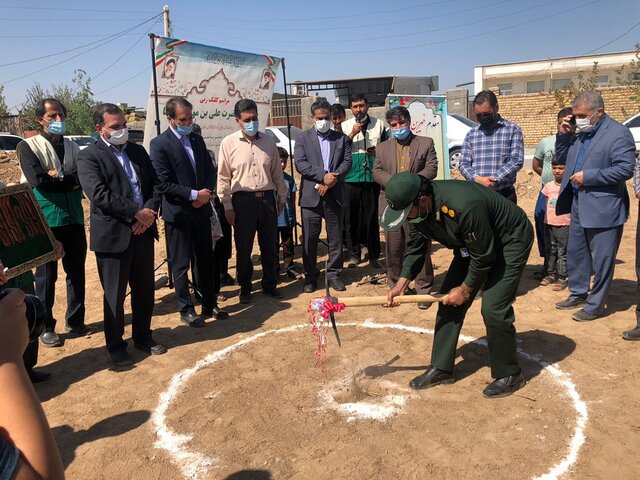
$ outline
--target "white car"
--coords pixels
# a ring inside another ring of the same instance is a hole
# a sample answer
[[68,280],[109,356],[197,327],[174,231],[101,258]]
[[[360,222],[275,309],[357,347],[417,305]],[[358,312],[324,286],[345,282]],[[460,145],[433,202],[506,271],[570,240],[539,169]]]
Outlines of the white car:
[[293,126],[291,126],[291,152],[289,146],[289,139],[287,135],[289,129],[285,126],[268,126],[265,130],[265,134],[273,138],[276,142],[277,146],[285,149],[291,157],[294,147],[295,149],[295,139],[302,131],[301,129]]
[[65,137],[71,140],[79,146],[80,150],[82,150],[95,143],[96,140],[91,136],[81,135],[69,135]]
[[22,137],[8,133],[4,132],[0,132],[0,150],[11,151],[15,151],[17,146],[23,139]]
[[447,132],[449,152],[449,161],[451,169],[458,169],[461,157],[461,151],[465,136],[469,131],[478,124],[463,116],[456,114],[447,114]]
[[640,152],[640,113],[621,123],[629,128],[633,136],[635,144],[636,150],[636,156],[638,156]]

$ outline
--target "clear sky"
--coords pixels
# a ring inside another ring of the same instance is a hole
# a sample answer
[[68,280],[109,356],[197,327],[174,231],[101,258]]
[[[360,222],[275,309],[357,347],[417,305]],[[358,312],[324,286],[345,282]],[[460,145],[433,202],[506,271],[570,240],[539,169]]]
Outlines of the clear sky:
[[164,4],[169,4],[174,37],[220,47],[287,58],[287,81],[390,75],[421,76],[440,75],[440,91],[473,80],[473,66],[478,65],[586,54],[598,48],[597,53],[630,50],[640,41],[640,0],[435,0],[431,1],[327,0],[312,2],[301,0],[180,0],[166,1],[142,0],[112,3],[71,0],[67,1],[0,0],[0,39],[5,46],[0,58],[0,78],[9,107],[19,106],[23,102],[26,89],[38,81],[46,88],[53,83],[71,83],[74,69],[84,69],[92,78],[92,89],[99,100],[145,107],[150,83],[150,52],[147,31],[162,34],[162,24],[150,19],[161,12]]

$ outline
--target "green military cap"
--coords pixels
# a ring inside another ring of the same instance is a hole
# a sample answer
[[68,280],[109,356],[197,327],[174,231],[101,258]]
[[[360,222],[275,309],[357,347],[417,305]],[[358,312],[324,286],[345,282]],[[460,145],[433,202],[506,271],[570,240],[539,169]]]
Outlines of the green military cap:
[[386,231],[398,231],[406,221],[414,201],[420,192],[421,180],[417,174],[410,172],[403,172],[393,176],[385,186],[385,196],[387,205],[380,218],[380,224]]

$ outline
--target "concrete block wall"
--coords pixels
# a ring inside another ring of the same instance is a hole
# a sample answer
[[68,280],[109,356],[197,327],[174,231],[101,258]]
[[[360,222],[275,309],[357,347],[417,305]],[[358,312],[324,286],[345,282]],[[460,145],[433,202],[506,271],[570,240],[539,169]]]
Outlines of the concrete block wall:
[[[551,93],[529,94],[502,96],[498,98],[501,116],[517,124],[522,128],[525,146],[535,147],[540,140],[548,135],[556,133],[556,123],[557,113],[560,109],[555,103],[555,96]],[[624,86],[620,87],[599,88],[605,103],[605,112],[617,121],[623,121],[640,111],[640,103],[631,99],[633,94],[631,87]]]

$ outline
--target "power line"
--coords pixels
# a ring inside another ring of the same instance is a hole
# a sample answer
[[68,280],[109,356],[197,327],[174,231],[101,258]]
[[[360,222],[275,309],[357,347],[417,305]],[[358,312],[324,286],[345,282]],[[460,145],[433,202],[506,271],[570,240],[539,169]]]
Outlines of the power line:
[[632,31],[633,30],[640,25],[640,21],[629,28],[629,29],[619,36],[608,42],[590,51],[585,54],[586,55],[590,54],[607,46],[622,38]]
[[[102,42],[102,39],[70,49],[53,53],[51,53],[41,56],[23,60],[1,64],[0,63],[0,68],[3,67],[26,63],[60,55],[85,48],[92,45]],[[132,31],[154,19],[162,15],[162,12],[154,17],[145,21],[128,28],[120,32],[113,34],[107,35],[104,37],[119,36]]]
[[105,68],[97,74],[91,78],[94,80],[99,77],[107,71],[117,63],[125,56],[145,37],[146,37],[151,30],[154,26],[156,24],[161,20],[159,19],[153,24],[152,24],[150,28],[145,32],[127,49],[118,58]]
[[[119,38],[115,36],[107,40],[84,51],[72,56],[58,62],[53,63],[46,66],[37,70],[24,75],[19,76],[7,81],[0,81],[0,85],[1,84],[5,85],[21,79],[26,78],[46,70],[50,68],[67,62],[101,47],[118,39]],[[155,16],[146,22],[153,20],[157,17]]]
[[[122,22],[124,18],[111,18],[89,19],[62,19],[40,18],[3,18],[2,21],[13,21],[36,22],[45,22],[54,23],[61,22],[68,23],[91,22]],[[136,18],[134,19],[129,19],[133,21],[140,20],[142,18]]]
[[[113,10],[82,9],[72,8],[45,7],[37,7],[37,10],[56,11],[84,12],[101,13],[113,13]],[[1,5],[0,8],[4,9],[25,10],[29,10],[31,11],[35,8],[29,7],[11,6]],[[128,11],[118,9],[118,12],[122,14],[137,13],[147,14],[151,13],[152,14],[156,12],[152,11]]]
[[138,77],[144,73],[151,70],[151,69],[150,65],[144,68],[144,69],[119,83],[108,88],[100,91],[96,93],[94,93],[94,96],[97,96],[106,92],[114,89],[129,82],[130,81]]
[[[0,38],[10,38],[14,39],[19,38],[30,38],[28,39],[45,38],[47,39],[52,38],[68,38],[91,37],[100,37],[104,38],[112,35],[113,34],[69,34],[47,35],[0,35]],[[130,33],[125,34],[121,34],[120,36],[131,36],[137,34]]]

